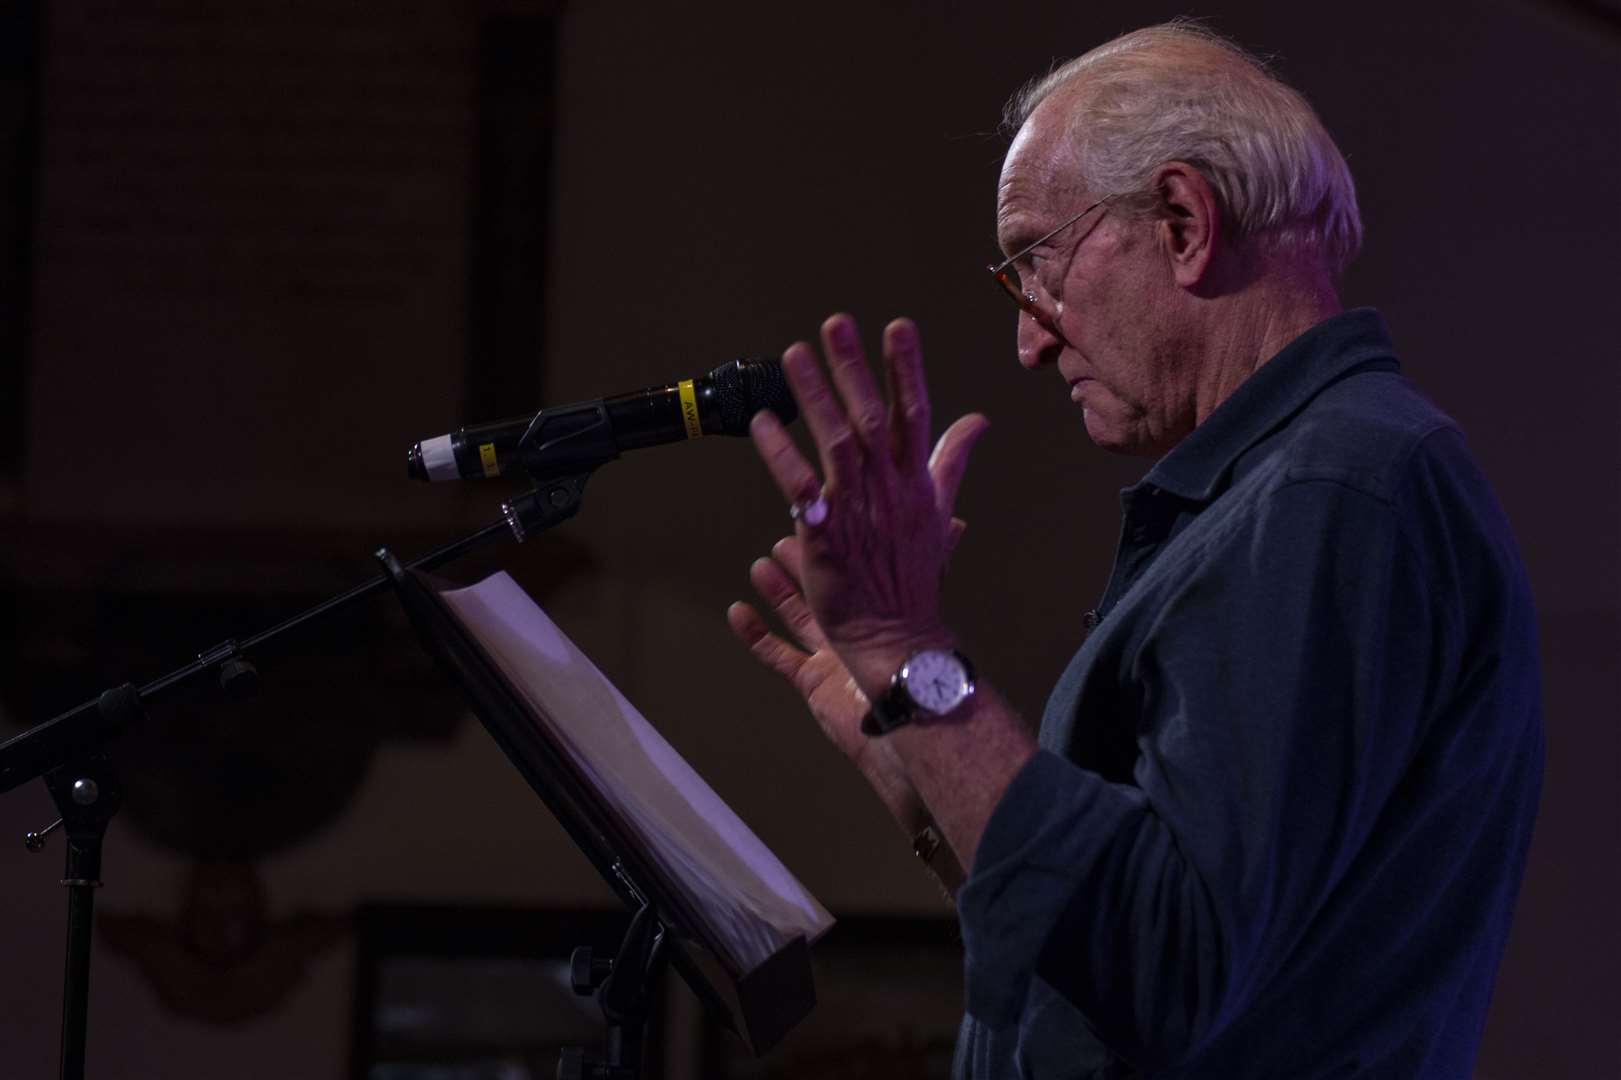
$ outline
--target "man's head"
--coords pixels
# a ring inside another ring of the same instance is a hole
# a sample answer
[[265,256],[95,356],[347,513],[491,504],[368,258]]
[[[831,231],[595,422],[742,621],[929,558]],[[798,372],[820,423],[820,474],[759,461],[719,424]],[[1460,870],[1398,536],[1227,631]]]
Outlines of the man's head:
[[1054,70],[1022,91],[1008,107],[1009,126],[1018,129],[1000,178],[998,228],[1003,250],[1011,255],[1100,199],[1104,204],[1042,242],[1015,266],[1042,317],[1020,319],[1019,353],[1027,367],[1056,364],[1082,406],[1093,440],[1110,449],[1156,456],[1173,446],[1279,346],[1338,307],[1332,284],[1359,248],[1361,229],[1352,182],[1343,158],[1305,100],[1231,43],[1189,24],[1171,24],[1126,34]]

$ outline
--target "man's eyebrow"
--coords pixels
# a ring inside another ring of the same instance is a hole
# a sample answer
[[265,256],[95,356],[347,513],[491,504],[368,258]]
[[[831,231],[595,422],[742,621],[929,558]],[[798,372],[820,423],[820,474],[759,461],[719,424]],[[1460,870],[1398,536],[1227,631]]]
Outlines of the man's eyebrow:
[[1021,248],[1026,248],[1042,236],[1028,225],[1011,231],[1008,235],[1008,252],[1017,251]]
[[997,237],[998,244],[1004,255],[1010,256],[1028,246],[1042,235],[1026,218],[1011,218],[999,225]]

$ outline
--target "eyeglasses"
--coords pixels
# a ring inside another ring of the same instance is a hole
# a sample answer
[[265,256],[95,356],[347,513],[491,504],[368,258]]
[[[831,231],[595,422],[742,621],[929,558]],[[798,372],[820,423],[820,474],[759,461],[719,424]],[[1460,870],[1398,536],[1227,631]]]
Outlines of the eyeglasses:
[[1049,232],[998,264],[987,267],[990,274],[1019,307],[1051,333],[1061,336],[1050,315],[1041,309],[1034,291],[1023,287],[1016,269],[1016,264],[1036,248],[1115,197],[1110,195],[1087,207]]

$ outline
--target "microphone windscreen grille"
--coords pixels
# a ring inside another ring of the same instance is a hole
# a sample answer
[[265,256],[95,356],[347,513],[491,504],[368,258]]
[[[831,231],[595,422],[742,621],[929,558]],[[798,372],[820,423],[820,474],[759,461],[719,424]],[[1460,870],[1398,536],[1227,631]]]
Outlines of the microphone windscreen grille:
[[770,409],[786,425],[797,418],[797,408],[779,360],[760,357],[748,357],[722,365],[710,373],[723,429],[726,434],[745,435],[752,415],[763,409]]

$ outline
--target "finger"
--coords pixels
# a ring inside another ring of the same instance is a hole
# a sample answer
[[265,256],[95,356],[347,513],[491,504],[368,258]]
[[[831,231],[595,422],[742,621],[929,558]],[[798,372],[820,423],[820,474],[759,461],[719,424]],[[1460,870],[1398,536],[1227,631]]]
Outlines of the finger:
[[749,604],[740,601],[732,604],[727,611],[728,624],[734,633],[757,659],[781,675],[797,688],[799,676],[808,656],[771,631],[759,613]]
[[822,323],[821,337],[834,384],[843,402],[846,414],[865,450],[876,457],[888,447],[889,423],[885,404],[866,361],[854,318],[839,312]]
[[762,410],[751,419],[749,432],[756,449],[778,489],[789,503],[807,503],[816,498],[821,489],[821,484],[816,474],[787,433],[780,420],[769,410]]
[[795,399],[820,455],[824,475],[830,484],[853,485],[860,469],[861,449],[858,437],[851,426],[842,406],[816,361],[814,352],[809,345],[798,341],[783,353],[782,363]]
[[802,548],[797,536],[788,536],[779,540],[772,548],[772,556],[787,572],[797,587],[802,588]]
[[820,650],[826,643],[826,639],[808,606],[797,582],[786,569],[773,559],[760,558],[750,568],[750,581],[762,597],[770,603],[779,617],[803,646],[812,651]]
[[949,514],[954,504],[967,464],[969,454],[978,440],[989,427],[989,420],[980,414],[970,414],[956,420],[941,436],[930,457],[928,467],[936,492],[936,505],[941,512]]
[[909,319],[896,319],[885,328],[884,350],[890,402],[890,442],[893,459],[901,472],[911,474],[926,466],[931,412],[924,379],[921,348],[915,325]]

